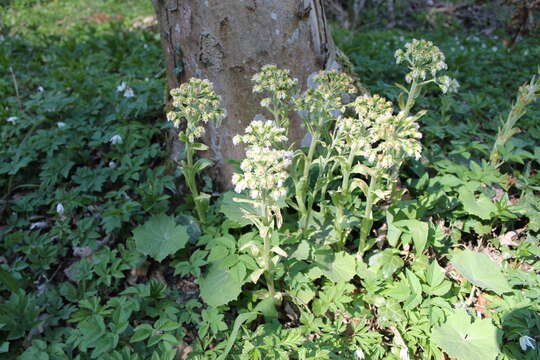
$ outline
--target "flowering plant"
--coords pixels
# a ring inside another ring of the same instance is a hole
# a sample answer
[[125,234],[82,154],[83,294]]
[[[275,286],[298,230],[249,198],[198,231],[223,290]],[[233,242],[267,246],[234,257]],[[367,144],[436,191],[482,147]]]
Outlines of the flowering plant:
[[[241,173],[234,174],[232,180],[237,194],[246,190],[251,200],[243,200],[252,204],[254,211],[251,213],[247,212],[243,215],[255,224],[263,241],[262,247],[254,242],[247,243],[243,248],[249,248],[256,259],[259,267],[252,276],[252,280],[256,282],[260,276],[264,274],[270,297],[276,296],[274,281],[272,272],[273,266],[279,260],[279,256],[286,256],[285,252],[278,246],[271,247],[271,243],[275,229],[280,229],[282,222],[282,217],[280,208],[287,194],[285,182],[288,177],[287,169],[291,164],[293,153],[289,151],[276,149],[279,145],[287,140],[284,128],[278,127],[272,120],[262,121],[254,120],[246,129],[244,135],[236,135],[232,141],[236,144],[247,144],[246,157],[240,164]],[[276,256],[272,258],[272,253],[276,253]]]
[[172,106],[176,109],[167,113],[167,119],[172,122],[175,128],[185,128],[179,132],[179,139],[185,144],[185,160],[181,163],[184,175],[188,188],[192,194],[195,207],[199,220],[204,223],[206,220],[206,211],[209,200],[209,195],[199,192],[196,182],[196,176],[204,169],[212,164],[208,159],[199,159],[194,163],[194,155],[196,151],[203,151],[209,148],[205,145],[196,141],[205,133],[203,124],[210,122],[217,126],[225,116],[224,110],[220,108],[221,98],[213,91],[213,86],[208,80],[204,80],[192,78],[188,82],[184,83],[178,88],[172,89],[170,93],[172,97]]

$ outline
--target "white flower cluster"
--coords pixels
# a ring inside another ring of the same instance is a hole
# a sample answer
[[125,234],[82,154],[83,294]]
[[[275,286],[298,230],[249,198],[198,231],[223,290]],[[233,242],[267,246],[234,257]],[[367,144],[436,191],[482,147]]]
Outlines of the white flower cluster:
[[277,127],[273,121],[269,120],[264,121],[260,120],[254,120],[246,127],[244,135],[236,135],[233,139],[233,144],[236,145],[243,143],[250,146],[257,146],[265,148],[271,147],[287,141],[287,137],[285,135],[285,128]]
[[358,98],[350,105],[358,117],[350,118],[350,117],[339,119],[337,124],[338,132],[337,150],[341,153],[348,151],[354,152],[354,155],[364,156],[369,162],[376,163],[379,168],[389,169],[398,164],[403,156],[420,158],[421,152],[421,144],[419,140],[422,136],[413,116],[405,116],[403,112],[393,116],[393,108],[391,102],[378,95],[371,96],[365,95]]
[[[298,84],[298,79],[290,77],[290,71],[286,69],[280,69],[275,65],[266,65],[262,67],[261,71],[255,74],[252,78],[252,80],[255,84],[253,87],[253,93],[262,93],[267,92],[271,94],[275,99],[283,101],[288,101],[292,96]],[[261,106],[265,107],[269,107],[272,101],[271,97],[262,99]]]
[[[232,182],[235,186],[235,190],[238,194],[247,189],[250,197],[255,200],[268,199],[278,201],[286,196],[286,189],[284,184],[288,176],[287,169],[291,165],[293,155],[292,151],[280,150],[275,149],[276,142],[285,142],[287,139],[284,135],[285,129],[277,127],[270,121],[263,122],[255,120],[246,129],[246,135],[235,137],[235,144],[242,142],[248,145],[246,152],[246,158],[242,161],[240,166],[242,173],[233,175]],[[268,130],[267,134],[261,133]]]
[[345,74],[335,70],[320,71],[313,79],[317,86],[309,88],[304,95],[296,99],[296,106],[297,110],[311,114],[317,114],[321,116],[335,117],[336,113],[344,113],[346,108],[342,96],[346,94],[355,94],[357,91],[353,84],[353,80]]
[[395,53],[396,63],[399,64],[403,62],[407,63],[410,71],[405,78],[408,83],[415,81],[426,81],[428,73],[439,86],[444,93],[457,91],[459,85],[457,81],[446,76],[436,77],[439,71],[448,69],[445,60],[445,56],[439,48],[430,41],[414,39],[412,42],[405,44],[405,49],[398,49]]
[[205,123],[209,121],[219,124],[225,116],[224,110],[220,108],[221,102],[221,98],[214,92],[212,83],[205,79],[201,79],[191,78],[188,82],[181,84],[179,88],[172,89],[170,93],[173,99],[172,104],[177,110],[167,113],[167,119],[173,123],[175,127],[180,127],[180,123],[184,118],[186,121],[186,127],[185,132],[181,132],[180,135],[185,135],[189,142],[193,142],[204,134],[204,128],[201,124],[201,121]]

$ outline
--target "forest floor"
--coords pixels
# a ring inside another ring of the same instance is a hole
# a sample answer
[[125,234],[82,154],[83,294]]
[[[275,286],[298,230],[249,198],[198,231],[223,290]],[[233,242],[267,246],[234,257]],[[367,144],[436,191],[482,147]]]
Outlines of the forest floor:
[[[371,251],[366,263],[353,259],[354,271],[346,281],[334,283],[331,275],[284,277],[280,280],[288,296],[280,308],[279,320],[265,322],[260,317],[243,325],[238,314],[255,312],[258,285],[245,284],[240,298],[224,306],[208,307],[199,295],[198,280],[217,256],[212,246],[231,254],[248,231],[233,218],[224,198],[214,199],[212,226],[198,226],[189,203],[184,202],[182,172],[167,158],[167,131],[171,126],[163,114],[165,75],[160,44],[150,1],[14,0],[0,2],[0,306],[0,359],[42,360],[71,359],[218,359],[227,347],[233,359],[449,359],[443,352],[459,359],[492,359],[540,359],[540,346],[522,346],[540,340],[540,104],[533,102],[516,126],[520,129],[500,150],[504,164],[496,168],[487,162],[498,130],[514,103],[518,88],[539,73],[540,37],[526,37],[511,49],[504,47],[506,36],[502,31],[486,36],[481,31],[456,29],[334,31],[337,44],[349,57],[361,81],[372,93],[381,94],[397,104],[406,69],[394,61],[394,52],[416,37],[433,41],[446,56],[449,74],[461,83],[457,94],[441,96],[436,87],[430,88],[417,100],[417,108],[429,110],[420,121],[424,149],[422,161],[410,161],[401,170],[402,185],[409,194],[393,208],[394,220],[381,211],[376,212],[375,227],[379,233],[388,224],[400,229],[394,243]],[[189,243],[162,261],[151,259],[133,234],[150,220],[165,227],[180,224],[189,233]],[[303,242],[289,244],[287,266],[316,266],[300,253]],[[424,239],[423,252],[417,253],[418,239]]]

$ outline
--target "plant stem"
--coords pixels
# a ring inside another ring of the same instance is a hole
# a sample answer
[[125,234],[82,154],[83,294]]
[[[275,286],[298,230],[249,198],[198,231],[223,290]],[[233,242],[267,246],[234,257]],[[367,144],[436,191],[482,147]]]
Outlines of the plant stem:
[[189,189],[192,194],[192,196],[199,221],[204,224],[206,221],[205,215],[198,198],[199,196],[199,192],[196,184],[196,180],[194,171],[193,166],[193,150],[189,142],[186,142],[186,160],[187,166],[184,167],[184,176]]
[[341,189],[342,196],[336,206],[336,215],[337,225],[336,229],[338,241],[338,247],[340,250],[344,248],[345,243],[343,223],[344,205],[344,201],[343,197],[347,195],[349,191],[350,173],[351,175],[352,167],[356,151],[353,147],[350,152],[347,159],[346,167],[342,172],[343,175]]
[[298,183],[298,187],[296,193],[296,198],[300,214],[300,215],[305,217],[307,214],[306,203],[305,205],[306,199],[307,189],[309,182],[309,172],[311,167],[317,144],[319,140],[319,132],[314,132],[310,145],[306,159],[304,163],[303,173]]
[[373,223],[373,219],[372,208],[374,199],[374,195],[379,179],[379,174],[376,174],[371,177],[366,201],[366,206],[364,216],[362,223],[360,232],[360,236],[358,248],[358,253],[361,257],[365,251],[365,247],[366,241],[368,236],[371,231]]
[[272,214],[267,205],[267,197],[265,193],[262,198],[262,202],[264,215],[264,219],[263,223],[264,229],[260,229],[259,232],[263,231],[262,235],[263,239],[263,251],[264,265],[265,267],[264,272],[264,276],[266,281],[270,296],[273,298],[275,295],[275,287],[274,280],[271,273],[273,266],[271,256],[271,239],[273,227],[273,223]]

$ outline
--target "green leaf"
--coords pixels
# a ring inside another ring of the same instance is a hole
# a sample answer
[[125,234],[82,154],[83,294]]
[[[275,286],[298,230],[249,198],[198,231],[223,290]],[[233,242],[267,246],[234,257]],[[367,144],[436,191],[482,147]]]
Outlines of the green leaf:
[[317,250],[314,255],[316,267],[322,272],[322,274],[334,282],[347,282],[353,278],[356,273],[356,261],[355,257],[345,252],[341,252],[335,253],[331,250]]
[[499,353],[498,343],[499,339],[498,329],[492,323],[490,319],[480,319],[473,322],[465,310],[459,309],[449,316],[445,324],[432,330],[432,340],[444,351],[451,357],[461,360],[488,360],[495,359]]
[[474,193],[465,187],[461,187],[459,190],[459,199],[462,203],[465,211],[470,214],[477,216],[484,220],[489,220],[491,217],[491,213],[497,212],[497,207],[488,197],[481,193],[477,199],[474,194]]
[[7,272],[0,268],[0,283],[2,283],[10,290],[15,293],[20,289],[20,287],[16,279],[8,272]]
[[184,248],[189,238],[186,227],[182,225],[177,225],[173,217],[162,214],[153,216],[143,225],[136,228],[133,232],[136,248],[141,253],[152,257],[160,262],[168,256],[174,254],[180,249]]
[[405,227],[408,231],[412,238],[415,248],[416,253],[417,255],[421,254],[424,250],[426,246],[428,238],[429,227],[428,223],[413,219],[397,221],[392,224],[399,227]]
[[206,275],[199,280],[201,298],[209,305],[215,307],[227,304],[229,302],[236,299],[239,295],[246,276],[246,270],[244,264],[238,264],[230,268],[226,267],[221,263],[212,263]]
[[504,276],[499,266],[491,260],[488,256],[481,253],[465,250],[454,255],[451,262],[462,275],[473,284],[483,289],[491,290],[499,294],[512,290],[507,280]]
[[234,198],[238,198],[249,199],[241,194],[237,194],[231,191],[230,191],[223,194],[220,208],[220,212],[224,214],[227,218],[235,224],[241,227],[251,224],[251,221],[245,218],[245,213],[253,213],[255,210],[250,204],[242,202],[238,202],[234,201]]
[[148,324],[143,324],[136,327],[133,336],[129,339],[130,343],[133,343],[138,342],[144,340],[149,337],[153,333],[154,329]]
[[375,272],[381,271],[382,275],[384,279],[390,278],[395,272],[404,265],[403,260],[396,254],[395,254],[393,249],[388,248],[380,252],[375,254],[369,258],[369,269]]

